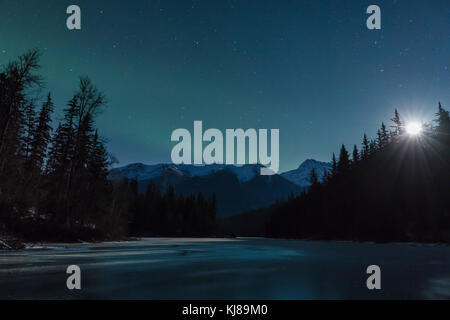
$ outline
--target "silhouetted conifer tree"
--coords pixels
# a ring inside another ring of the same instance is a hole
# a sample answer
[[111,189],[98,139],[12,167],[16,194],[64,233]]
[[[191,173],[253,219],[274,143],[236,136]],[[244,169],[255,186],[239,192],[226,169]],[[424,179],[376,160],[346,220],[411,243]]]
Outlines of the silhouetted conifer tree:
[[331,174],[334,178],[337,174],[338,170],[336,158],[335,154],[333,152],[332,159],[332,172]]
[[363,138],[362,147],[361,158],[364,160],[368,159],[368,158],[370,154],[370,148],[368,139],[366,134],[364,134]]
[[54,106],[49,92],[46,102],[43,104],[36,122],[35,129],[31,146],[31,150],[30,161],[32,169],[35,170],[41,171],[47,155],[47,149],[50,143],[51,139],[51,115],[53,111]]
[[339,159],[337,165],[337,171],[339,175],[345,174],[345,173],[349,171],[350,167],[350,163],[348,151],[346,149],[344,145],[342,145],[340,151]]
[[382,122],[379,136],[379,140],[378,145],[379,143],[379,148],[382,149],[386,147],[388,145],[389,141],[389,134],[384,123]]
[[23,158],[23,162],[26,164],[28,163],[31,155],[31,151],[34,131],[35,131],[35,118],[36,116],[34,108],[34,103],[29,101],[24,108],[24,116],[21,135],[21,141],[19,142],[21,145],[21,154]]
[[396,108],[394,112],[394,116],[391,120],[394,124],[394,125],[390,127],[394,128],[393,135],[396,136],[402,135],[404,131],[404,126],[402,121],[401,120],[399,113],[397,109]]
[[360,161],[360,157],[359,152],[356,145],[355,144],[353,149],[352,156],[352,164],[355,165]]

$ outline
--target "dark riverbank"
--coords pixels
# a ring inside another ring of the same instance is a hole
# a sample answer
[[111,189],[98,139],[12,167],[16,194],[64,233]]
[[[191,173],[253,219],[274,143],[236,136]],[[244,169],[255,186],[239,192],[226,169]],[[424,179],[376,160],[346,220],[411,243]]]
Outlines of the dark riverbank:
[[0,234],[0,250],[20,250],[25,248],[25,243],[21,240],[17,238],[10,236]]

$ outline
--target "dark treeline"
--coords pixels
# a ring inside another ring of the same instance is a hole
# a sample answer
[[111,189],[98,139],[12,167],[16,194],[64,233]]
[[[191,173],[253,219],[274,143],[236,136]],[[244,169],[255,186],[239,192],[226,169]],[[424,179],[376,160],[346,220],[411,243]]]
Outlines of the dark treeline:
[[134,180],[129,181],[125,179],[117,184],[115,192],[117,193],[116,200],[119,206],[125,206],[124,211],[128,212],[129,230],[130,234],[138,236],[200,236],[213,235],[216,229],[215,225],[216,213],[216,198],[214,193],[210,199],[205,198],[203,194],[185,196],[175,193],[174,188],[170,186],[163,192],[156,186],[149,184],[145,193],[138,192],[138,183]]
[[150,188],[144,196],[137,195],[135,184],[129,181],[116,186],[108,180],[108,176],[111,159],[95,125],[96,118],[105,108],[106,98],[86,76],[81,78],[77,89],[64,110],[63,117],[54,131],[52,127],[53,102],[50,92],[41,98],[43,87],[42,80],[38,73],[40,54],[38,50],[31,50],[5,66],[0,73],[0,233],[6,233],[32,240],[114,239],[134,234],[149,235],[160,233],[169,235],[206,235],[213,229],[215,214],[215,200],[205,200],[202,195],[183,198],[174,194],[171,188],[163,195]]
[[370,141],[364,134],[361,151],[355,145],[351,156],[343,144],[338,158],[333,154],[332,160],[333,168],[323,183],[319,183],[314,170],[311,176],[312,186],[297,197],[291,197],[287,202],[274,205],[268,209],[270,216],[266,225],[266,236],[279,237],[384,241],[445,241],[450,242],[450,124],[449,113],[440,104],[433,124],[425,125],[421,134],[416,136],[408,134],[397,110],[394,115],[392,129],[387,129],[383,123],[377,134],[377,138]]

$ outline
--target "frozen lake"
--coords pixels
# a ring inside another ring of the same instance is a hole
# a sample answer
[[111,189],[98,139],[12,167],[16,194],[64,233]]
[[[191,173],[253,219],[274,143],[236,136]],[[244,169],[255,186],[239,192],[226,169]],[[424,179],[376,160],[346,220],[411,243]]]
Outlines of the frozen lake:
[[[404,244],[382,244],[339,242],[315,242],[286,240],[242,238],[234,239],[192,239],[152,238],[139,241],[112,243],[60,245],[49,245],[50,249],[35,248],[17,252],[0,252],[0,299],[202,299],[450,299],[450,245]],[[66,287],[66,267],[73,264],[80,266],[82,275],[82,289],[70,291]],[[366,285],[366,267],[373,264],[381,267],[381,290],[367,290]]]

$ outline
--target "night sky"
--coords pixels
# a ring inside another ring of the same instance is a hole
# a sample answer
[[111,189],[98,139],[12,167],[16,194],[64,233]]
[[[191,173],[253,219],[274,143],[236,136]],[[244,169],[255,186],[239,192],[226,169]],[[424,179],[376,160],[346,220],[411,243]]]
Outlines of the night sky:
[[[380,123],[390,118],[395,107],[404,117],[428,122],[436,111],[438,99],[448,108],[450,103],[450,2],[446,0],[418,1],[228,1],[215,0],[197,1],[28,0],[0,0],[0,64],[5,63],[35,46],[43,50],[42,74],[55,99],[58,118],[76,88],[79,75],[88,75],[108,97],[108,106],[97,122],[101,135],[109,140],[108,149],[123,165],[133,162],[153,163],[170,161],[170,153],[174,144],[169,138],[175,128],[186,128],[193,132],[193,120],[203,120],[203,128],[257,128],[280,128],[280,171],[293,169],[308,157],[327,162],[343,142],[351,149],[356,142],[359,146],[364,131],[373,138]],[[66,7],[72,4],[80,5],[82,12],[82,31],[69,31],[66,27]],[[382,30],[367,30],[366,25],[366,8],[372,4],[380,5],[382,15]]]

